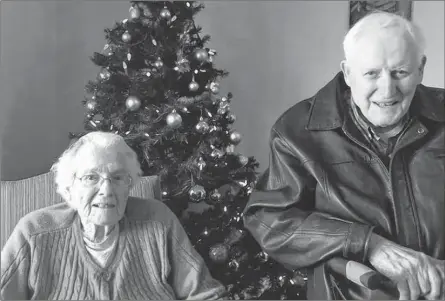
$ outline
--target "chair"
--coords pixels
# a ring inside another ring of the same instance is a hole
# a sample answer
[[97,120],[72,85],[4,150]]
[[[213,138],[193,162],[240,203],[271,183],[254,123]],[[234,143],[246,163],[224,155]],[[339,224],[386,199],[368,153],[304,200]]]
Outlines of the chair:
[[[54,181],[54,176],[52,172],[47,173],[20,180],[12,181],[1,181],[0,191],[1,199],[1,249],[3,247],[20,218],[32,211],[59,203],[64,201],[57,193]],[[130,195],[143,198],[153,198],[161,200],[161,195],[160,182],[158,176],[148,176],[140,178],[142,180],[131,189]]]

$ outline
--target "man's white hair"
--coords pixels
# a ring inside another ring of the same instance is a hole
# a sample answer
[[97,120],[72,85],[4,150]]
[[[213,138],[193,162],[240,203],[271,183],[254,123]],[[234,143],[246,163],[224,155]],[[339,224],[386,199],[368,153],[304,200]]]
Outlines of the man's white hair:
[[418,57],[420,63],[425,51],[425,39],[423,33],[417,25],[403,17],[396,14],[380,11],[375,11],[359,20],[348,32],[345,36],[343,43],[344,53],[346,60],[350,59],[355,49],[355,45],[358,40],[369,32],[374,32],[386,29],[400,29],[402,32],[407,34],[412,40],[417,49],[416,49]]
[[91,132],[83,136],[67,148],[53,165],[51,169],[55,176],[55,181],[57,188],[57,192],[66,200],[68,200],[69,196],[68,188],[72,186],[76,172],[76,161],[79,150],[86,145],[93,145],[100,148],[114,151],[119,154],[122,154],[125,159],[125,167],[132,180],[132,186],[138,182],[142,173],[136,153],[129,147],[121,136],[112,133],[98,131],[94,132]]

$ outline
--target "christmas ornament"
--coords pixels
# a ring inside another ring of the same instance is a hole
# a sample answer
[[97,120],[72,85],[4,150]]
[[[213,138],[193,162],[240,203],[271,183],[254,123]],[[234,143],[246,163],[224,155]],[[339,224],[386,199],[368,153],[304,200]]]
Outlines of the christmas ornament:
[[168,20],[171,18],[171,13],[165,6],[160,12],[161,19],[162,18]]
[[232,259],[229,263],[230,264],[228,264],[231,269],[235,271],[239,271],[238,270],[240,266],[240,264],[236,259]]
[[218,244],[216,245],[211,247],[209,251],[209,256],[212,261],[218,263],[223,263],[227,261],[229,253],[229,246],[225,244]]
[[206,192],[203,186],[199,185],[194,185],[189,191],[189,195],[190,199],[194,202],[199,202],[204,198],[206,197]]
[[140,99],[135,96],[129,96],[126,100],[126,105],[127,109],[131,111],[135,111],[139,109],[141,105],[141,103]]
[[235,145],[239,144],[242,138],[241,134],[237,132],[232,130],[230,133],[230,136],[229,136],[231,143],[235,144]]
[[202,157],[200,157],[197,163],[198,166],[201,171],[205,168],[206,164]]
[[161,59],[159,58],[155,61],[154,66],[159,69],[163,67],[164,64],[163,63]]
[[224,152],[218,149],[214,149],[211,154],[211,157],[219,159],[223,157],[224,156]]
[[173,110],[170,114],[167,115],[166,120],[168,126],[172,128],[177,128],[181,126],[182,122],[182,117],[175,111],[177,110]]
[[222,115],[226,113],[227,113],[227,108],[221,108],[221,107],[217,109],[217,114]]
[[283,274],[281,275],[280,275],[277,277],[278,283],[282,288],[286,283],[288,278],[287,275]]
[[208,132],[210,127],[209,126],[207,122],[206,122],[201,118],[199,122],[196,124],[195,128],[198,133],[204,134]]
[[206,50],[204,49],[197,49],[194,54],[195,59],[201,62],[203,62],[207,60],[208,58],[208,54]]
[[221,197],[222,197],[221,193],[216,189],[215,190],[214,189],[210,195],[210,199],[214,202],[217,203],[221,201]]
[[89,111],[93,111],[95,110],[97,106],[97,102],[94,100],[89,100],[88,102],[87,100],[86,106]]
[[199,88],[199,84],[193,80],[189,85],[189,90],[193,92],[197,91]]
[[108,56],[111,56],[113,54],[113,50],[111,46],[109,44],[105,44],[103,51],[104,54]]
[[144,7],[143,10],[143,15],[146,17],[151,17],[152,15],[152,14],[148,7]]
[[103,68],[100,72],[99,71],[98,78],[103,81],[108,80],[111,76],[111,74],[107,68]]
[[126,42],[130,42],[132,37],[131,36],[129,32],[127,31],[125,31],[122,35],[122,41],[128,43]]
[[222,99],[220,103],[219,104],[219,108],[222,108],[229,109],[229,103],[225,100]]
[[238,159],[239,163],[243,166],[247,164],[249,159],[247,159],[249,158],[243,155],[239,155]]
[[300,271],[294,271],[292,278],[289,281],[292,285],[296,286],[303,287],[305,286],[307,279],[307,277]]
[[135,7],[131,7],[130,10],[130,20],[134,20],[139,18],[140,16],[140,12],[139,8]]
[[266,252],[262,251],[260,252],[255,256],[258,257],[260,261],[264,263],[268,261],[269,260],[269,256]]
[[226,117],[229,123],[234,123],[236,120],[236,115],[233,113],[228,113]]
[[219,84],[215,82],[212,82],[210,85],[210,89],[213,94],[218,94],[219,92]]

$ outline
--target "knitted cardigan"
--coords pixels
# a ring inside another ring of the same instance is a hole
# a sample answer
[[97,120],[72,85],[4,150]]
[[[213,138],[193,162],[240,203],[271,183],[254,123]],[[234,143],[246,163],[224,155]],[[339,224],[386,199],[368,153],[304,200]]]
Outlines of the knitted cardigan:
[[94,262],[85,248],[82,236],[80,219],[77,212],[64,203],[51,206],[30,213],[21,219],[8,240],[1,253],[0,299],[4,300],[55,299],[59,300],[88,299],[106,299],[110,300],[129,299],[156,299],[160,300],[173,299],[217,299],[225,296],[225,289],[219,282],[212,278],[203,260],[193,247],[179,221],[173,213],[162,202],[129,197],[125,215],[119,224],[120,230],[116,256],[108,267],[102,269]]

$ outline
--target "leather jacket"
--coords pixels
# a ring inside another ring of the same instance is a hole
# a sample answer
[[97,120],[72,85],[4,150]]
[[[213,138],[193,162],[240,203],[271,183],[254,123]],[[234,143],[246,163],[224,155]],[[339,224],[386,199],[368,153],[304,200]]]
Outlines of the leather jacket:
[[[440,259],[445,259],[445,237],[444,233],[445,209],[444,200],[445,166],[445,121],[444,90],[418,85],[410,108],[411,120],[397,142],[387,167],[368,146],[365,139],[346,113],[348,105],[343,96],[348,89],[342,73],[338,73],[333,80],[312,97],[298,103],[285,112],[272,127],[270,138],[270,157],[268,169],[261,175],[244,211],[244,225],[268,254],[289,269],[309,268],[308,293],[322,289],[330,290],[330,276],[323,264],[332,257],[341,257],[367,264],[367,253],[370,235],[374,232],[401,245]],[[327,298],[333,298],[333,294],[328,292]]]

